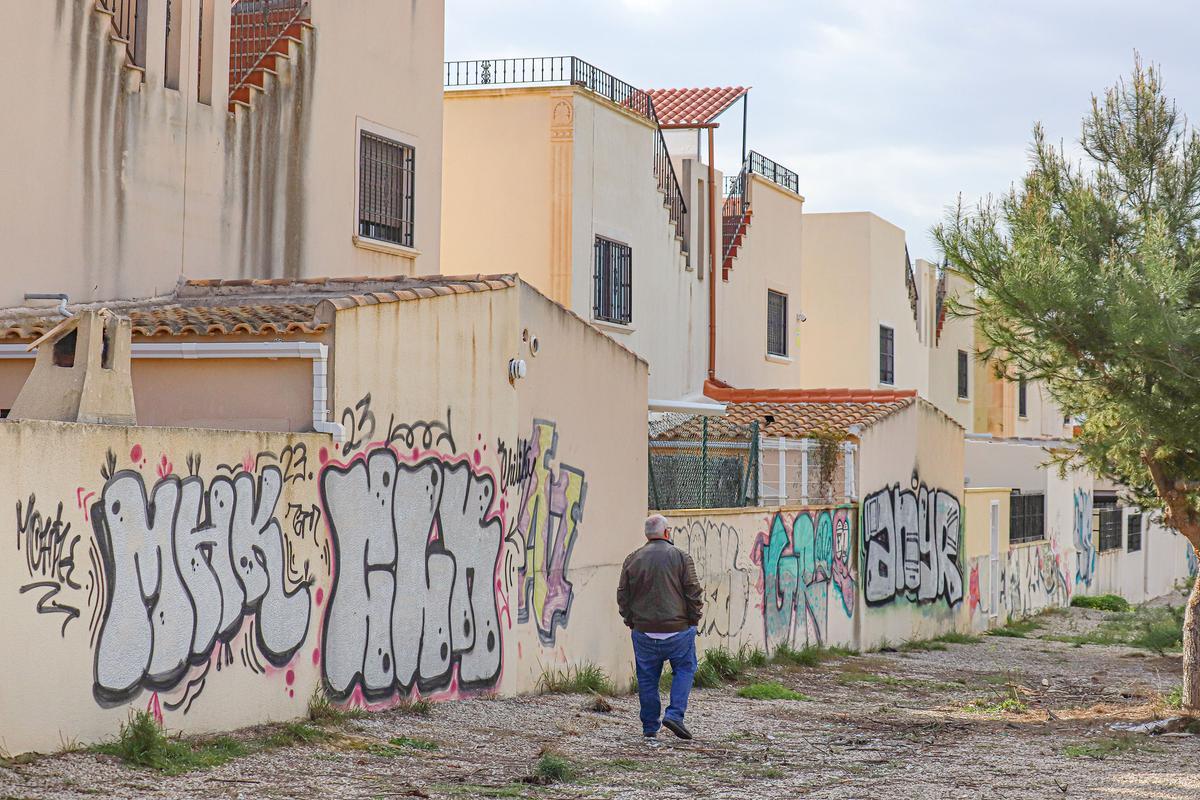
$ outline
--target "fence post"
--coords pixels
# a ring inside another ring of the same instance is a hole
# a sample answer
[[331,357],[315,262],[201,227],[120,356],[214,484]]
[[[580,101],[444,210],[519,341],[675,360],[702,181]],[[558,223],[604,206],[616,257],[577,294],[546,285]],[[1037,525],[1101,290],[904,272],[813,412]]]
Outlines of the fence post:
[[844,456],[844,494],[847,502],[855,500],[855,492],[853,466],[853,457],[854,447],[853,443],[847,441],[843,442]]
[[809,504],[809,448],[810,440],[806,438],[801,440],[800,444],[801,450],[801,492],[800,490],[801,502],[804,506]]
[[760,505],[760,485],[762,473],[762,469],[760,443],[760,438],[757,420],[752,423],[751,434],[751,451],[753,460],[754,490],[754,506]]
[[787,496],[786,454],[785,443],[785,438],[781,436],[777,438],[778,450],[779,474],[779,483],[777,489],[777,502],[782,506]]
[[707,508],[707,482],[708,440],[708,416],[702,417],[702,452],[701,475],[701,508]]

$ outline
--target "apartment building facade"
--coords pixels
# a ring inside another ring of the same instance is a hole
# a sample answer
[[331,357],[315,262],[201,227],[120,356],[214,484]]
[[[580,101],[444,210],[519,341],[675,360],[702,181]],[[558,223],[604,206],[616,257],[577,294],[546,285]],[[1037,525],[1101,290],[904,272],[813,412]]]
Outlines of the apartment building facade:
[[[444,4],[439,0],[409,4],[380,0],[238,0],[63,0],[13,4],[1,63],[10,75],[38,75],[36,92],[24,81],[8,81],[0,96],[11,113],[0,170],[6,189],[0,196],[9,279],[0,291],[0,305],[19,305],[27,292],[66,293],[72,302],[148,297],[171,291],[180,277],[265,278],[436,273],[440,240],[441,94],[437,79],[442,63]],[[389,180],[405,184],[395,208],[385,202]],[[370,76],[388,75],[388,92],[379,92]]]

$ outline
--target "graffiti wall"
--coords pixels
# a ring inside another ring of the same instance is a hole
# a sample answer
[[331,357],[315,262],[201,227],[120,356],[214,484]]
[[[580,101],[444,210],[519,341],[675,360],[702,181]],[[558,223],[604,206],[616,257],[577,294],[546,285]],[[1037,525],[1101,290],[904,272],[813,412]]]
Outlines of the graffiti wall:
[[764,508],[708,511],[700,515],[671,517],[675,544],[692,556],[704,591],[704,617],[700,624],[701,644],[708,647],[723,646],[735,649],[743,644],[772,651],[781,645],[797,647],[852,643],[852,624],[857,594],[857,571],[853,554],[856,509],[846,508]]
[[[452,409],[442,419],[377,423],[381,415],[368,396],[346,410],[347,428],[355,433],[342,446],[323,436],[138,428],[109,428],[34,422],[0,425],[6,464],[37,464],[34,470],[7,471],[0,501],[8,504],[16,558],[6,559],[0,575],[12,593],[3,624],[22,648],[0,659],[10,690],[0,699],[6,720],[41,720],[25,732],[5,725],[7,746],[45,747],[46,724],[65,725],[82,741],[110,735],[129,708],[146,709],[173,728],[212,729],[301,716],[318,688],[336,701],[375,708],[412,695],[442,699],[482,692],[527,690],[539,667],[520,669],[504,684],[505,666],[556,659],[556,641],[569,626],[579,587],[572,573],[574,550],[586,536],[587,475],[582,468],[560,461],[564,435],[552,420],[533,421],[515,473],[502,474],[495,453],[451,425]],[[40,703],[48,679],[63,702]]]

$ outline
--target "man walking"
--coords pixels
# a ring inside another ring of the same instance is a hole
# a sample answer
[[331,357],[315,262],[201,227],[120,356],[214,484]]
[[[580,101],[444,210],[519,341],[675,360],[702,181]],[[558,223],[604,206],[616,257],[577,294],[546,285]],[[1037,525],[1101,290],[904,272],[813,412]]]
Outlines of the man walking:
[[[702,615],[702,592],[692,558],[671,543],[667,518],[654,514],[645,521],[646,544],[628,556],[623,565],[617,592],[618,607],[625,624],[631,628],[644,737],[655,738],[661,724],[683,739],[693,738],[683,721],[697,665],[695,642],[697,625]],[[670,693],[670,703],[660,722],[661,703],[659,684],[664,661],[670,661],[673,674]]]

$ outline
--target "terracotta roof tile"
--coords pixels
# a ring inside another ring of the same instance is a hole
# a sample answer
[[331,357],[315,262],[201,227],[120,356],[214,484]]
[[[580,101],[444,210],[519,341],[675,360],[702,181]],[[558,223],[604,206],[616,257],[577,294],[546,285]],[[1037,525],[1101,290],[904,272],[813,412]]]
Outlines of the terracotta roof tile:
[[747,87],[665,89],[648,89],[660,124],[666,126],[707,125],[713,121],[749,91]]
[[[173,294],[142,301],[120,301],[98,304],[131,319],[134,336],[313,334],[327,329],[331,320],[318,312],[324,303],[337,310],[460,293],[499,290],[516,286],[516,277],[508,275],[432,276],[422,277],[401,276],[379,277],[326,277],[295,279],[206,279],[181,281]],[[44,334],[63,319],[56,313],[43,308],[0,309],[0,339],[32,339]]]

